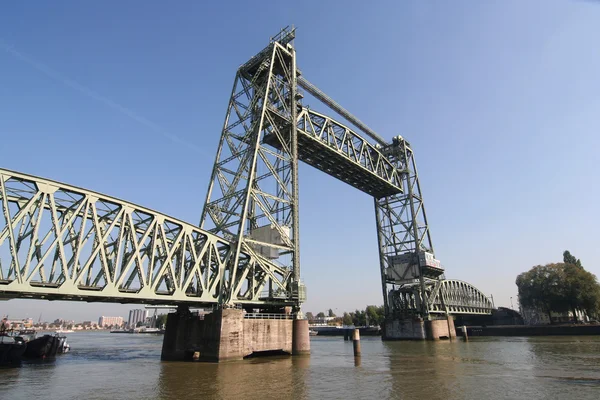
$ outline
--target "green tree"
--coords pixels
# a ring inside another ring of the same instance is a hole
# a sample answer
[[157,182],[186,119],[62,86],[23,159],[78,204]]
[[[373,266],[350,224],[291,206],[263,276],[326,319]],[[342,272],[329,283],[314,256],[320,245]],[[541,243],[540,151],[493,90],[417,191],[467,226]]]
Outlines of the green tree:
[[316,317],[319,318],[325,318],[325,316],[324,312],[319,312]]
[[353,324],[353,320],[352,315],[346,312],[344,312],[342,320],[343,325],[348,326],[352,325]]
[[600,303],[600,286],[597,281],[596,276],[583,268],[578,260],[579,264],[570,263],[562,265],[564,273],[563,290],[564,301],[568,305],[569,309],[573,314],[574,321],[577,322],[577,310],[583,311],[589,316],[595,314]]
[[312,312],[306,312],[306,319],[309,321],[314,321],[315,318]]
[[329,308],[328,313],[328,317],[336,317],[336,316],[331,308],[330,310]]
[[597,316],[600,306],[600,286],[595,275],[584,269],[581,265],[580,260],[576,259],[566,251],[563,258],[572,262],[566,263],[549,264],[544,266],[537,266],[526,272],[519,275],[516,281],[519,293],[519,300],[522,306],[537,309],[547,313],[551,320],[551,312],[563,312],[568,311],[572,312],[574,321],[577,322],[577,311],[583,311],[590,317]]
[[557,312],[564,311],[566,307],[564,303],[563,290],[561,283],[564,275],[562,267],[557,264],[550,264],[543,266],[539,265],[519,275],[516,280],[519,296],[519,301],[522,306],[538,309],[548,314],[550,321],[552,311]]
[[161,314],[156,317],[155,327],[158,328],[162,328],[163,324],[164,325],[166,326],[168,314]]
[[353,313],[352,320],[353,318],[353,324],[356,326],[365,326],[366,324],[366,314],[364,310],[361,311],[357,310]]
[[571,264],[575,265],[580,268],[583,268],[580,260],[575,258],[567,249],[563,254],[563,262],[566,264]]
[[371,305],[366,307],[365,312],[367,320],[368,318],[367,325],[379,326],[383,323],[384,317],[384,306],[375,306]]
[[600,319],[600,285],[596,285],[595,289],[591,290],[588,294],[588,296],[585,296],[583,300],[582,307],[589,319]]

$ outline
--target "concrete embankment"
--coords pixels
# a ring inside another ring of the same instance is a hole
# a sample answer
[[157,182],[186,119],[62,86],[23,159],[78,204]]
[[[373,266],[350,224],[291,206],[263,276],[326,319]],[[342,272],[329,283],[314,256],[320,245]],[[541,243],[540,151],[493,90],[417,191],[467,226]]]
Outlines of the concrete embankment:
[[526,325],[504,326],[467,326],[468,336],[544,336],[567,335],[600,335],[600,324],[595,325],[542,325],[530,326]]

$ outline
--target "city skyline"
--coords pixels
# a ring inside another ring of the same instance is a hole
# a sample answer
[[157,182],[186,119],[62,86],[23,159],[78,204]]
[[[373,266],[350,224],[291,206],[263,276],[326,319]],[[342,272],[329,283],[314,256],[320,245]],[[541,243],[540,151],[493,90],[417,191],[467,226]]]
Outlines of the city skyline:
[[[599,174],[594,151],[600,144],[595,108],[600,104],[600,84],[596,78],[600,63],[595,44],[599,7],[583,2],[538,1],[476,4],[460,1],[447,4],[382,2],[378,8],[355,1],[339,21],[319,20],[329,12],[341,12],[338,6],[321,3],[319,16],[305,16],[295,5],[243,6],[230,27],[215,23],[229,13],[225,5],[208,8],[190,2],[173,8],[166,15],[157,4],[119,6],[119,19],[103,5],[72,3],[68,9],[45,4],[30,9],[18,3],[6,6],[0,19],[0,60],[6,72],[0,77],[1,132],[5,148],[27,147],[27,151],[5,151],[0,167],[46,177],[134,202],[195,224],[199,221],[235,69],[263,47],[282,26],[294,24],[298,27],[295,45],[303,74],[388,140],[401,133],[414,147],[436,255],[445,267],[447,277],[469,281],[502,306],[517,308],[516,276],[534,265],[561,260],[562,251],[569,249],[592,273],[599,275],[600,250],[595,243],[599,213],[594,201],[599,192],[592,183]],[[373,199],[313,169],[300,165],[300,257],[308,298],[303,311],[352,310],[382,304]],[[124,315],[141,305],[96,304],[23,300],[0,301],[0,313],[36,319],[39,313],[71,319],[97,319],[101,315]],[[249,16],[271,21],[249,30],[243,26]],[[342,20],[364,20],[363,15],[379,23],[347,25]],[[99,144],[113,144],[104,152]]]

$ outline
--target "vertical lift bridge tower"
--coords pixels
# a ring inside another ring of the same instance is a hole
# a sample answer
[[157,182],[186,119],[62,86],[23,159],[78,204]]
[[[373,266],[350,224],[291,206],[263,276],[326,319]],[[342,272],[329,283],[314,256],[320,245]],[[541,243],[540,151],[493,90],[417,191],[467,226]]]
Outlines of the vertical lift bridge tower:
[[[270,44],[238,69],[229,103],[200,226],[234,243],[235,252],[228,267],[222,304],[244,303],[259,289],[263,289],[264,296],[260,298],[262,308],[274,310],[286,301],[291,301],[297,318],[303,318],[299,308],[304,300],[304,289],[300,280],[299,239],[299,207],[298,161],[302,161],[357,188],[373,197],[376,215],[382,289],[387,319],[430,319],[429,295],[443,278],[443,270],[434,255],[413,152],[408,142],[399,136],[387,142],[303,77],[297,67],[296,53],[292,43],[296,31],[286,28],[271,40]],[[300,87],[358,129],[352,128],[304,106]],[[248,269],[242,261],[243,254],[252,254],[270,267]]]

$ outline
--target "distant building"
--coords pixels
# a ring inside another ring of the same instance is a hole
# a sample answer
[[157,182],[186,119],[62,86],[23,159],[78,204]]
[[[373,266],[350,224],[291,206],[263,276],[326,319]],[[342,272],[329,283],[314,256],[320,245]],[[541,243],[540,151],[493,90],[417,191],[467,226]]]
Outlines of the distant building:
[[99,327],[112,326],[121,326],[123,323],[123,317],[118,317],[102,316],[99,318],[98,325]]
[[33,318],[15,319],[11,320],[7,318],[6,319],[6,324],[8,324],[14,329],[28,329],[33,327]]
[[148,310],[144,309],[134,309],[129,312],[128,325],[129,328],[135,328],[139,322],[140,322],[145,325],[148,315]]

